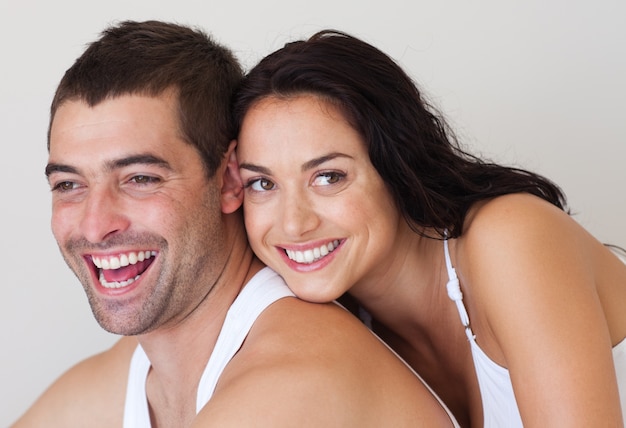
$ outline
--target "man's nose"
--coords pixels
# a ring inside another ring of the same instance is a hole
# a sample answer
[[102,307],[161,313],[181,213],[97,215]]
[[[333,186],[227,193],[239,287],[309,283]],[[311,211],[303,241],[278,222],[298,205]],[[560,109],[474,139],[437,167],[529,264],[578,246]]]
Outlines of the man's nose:
[[82,234],[86,239],[93,243],[98,243],[106,240],[108,236],[112,235],[118,232],[126,230],[129,226],[130,222],[123,208],[123,203],[118,191],[102,186],[97,186],[94,188],[90,189],[85,199],[81,219],[80,217],[79,227]]

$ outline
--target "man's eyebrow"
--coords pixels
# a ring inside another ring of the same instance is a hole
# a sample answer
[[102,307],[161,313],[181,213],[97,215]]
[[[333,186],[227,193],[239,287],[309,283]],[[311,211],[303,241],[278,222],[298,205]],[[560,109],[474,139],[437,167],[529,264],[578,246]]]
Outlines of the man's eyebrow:
[[[336,158],[341,157],[352,159],[352,157],[342,153],[335,152],[307,161],[300,167],[303,172],[321,165],[326,162]],[[262,174],[267,175],[271,175],[271,172],[268,168],[250,163],[241,163],[239,166],[240,168],[245,169]]]
[[[171,169],[170,165],[166,160],[150,154],[139,154],[109,161],[105,167],[107,171],[111,171],[117,169],[132,165],[156,165],[167,169]],[[78,174],[79,170],[73,166],[57,163],[48,163],[45,169],[45,174],[47,178],[52,174],[57,172],[64,173]]]
[[45,174],[48,178],[51,174],[59,172],[60,173],[70,173],[74,174],[78,173],[77,169],[73,167],[66,165],[55,163],[47,163],[45,170]]
[[137,164],[148,165],[154,165],[166,168],[167,169],[171,169],[170,164],[165,160],[156,156],[149,154],[139,154],[111,161],[107,163],[107,169],[112,170],[122,168],[128,166]]

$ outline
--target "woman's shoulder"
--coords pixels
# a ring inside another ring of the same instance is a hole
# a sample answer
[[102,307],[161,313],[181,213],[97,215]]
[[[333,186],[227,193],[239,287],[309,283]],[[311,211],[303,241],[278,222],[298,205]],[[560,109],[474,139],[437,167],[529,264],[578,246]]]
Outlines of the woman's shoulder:
[[467,253],[483,256],[490,254],[495,255],[501,254],[501,249],[505,248],[518,250],[541,247],[562,239],[572,239],[577,234],[583,231],[582,227],[563,210],[536,196],[525,193],[515,193],[492,198],[475,204],[468,212],[464,224],[463,232],[459,240],[461,244]]
[[481,312],[491,306],[498,308],[514,296],[538,296],[546,293],[545,283],[556,281],[562,285],[563,277],[568,270],[580,272],[591,269],[588,258],[588,233],[564,211],[544,200],[533,195],[520,193],[501,196],[476,204],[468,214],[461,237],[457,240],[456,253],[462,283],[480,304]]
[[514,193],[500,196],[476,203],[468,212],[464,226],[465,232],[473,232],[477,229],[484,233],[501,228],[508,230],[534,225],[536,227],[544,223],[570,221],[570,217],[566,212],[547,201],[527,193]]
[[[552,402],[569,407],[564,416],[576,414],[579,419],[586,417],[584,404],[597,400],[594,405],[614,412],[616,394],[609,345],[624,337],[621,321],[624,311],[617,302],[623,302],[623,293],[617,295],[613,286],[623,278],[617,261],[606,248],[564,211],[537,197],[526,194],[512,194],[491,199],[473,207],[466,222],[467,226],[457,243],[456,252],[462,284],[466,293],[473,330],[481,347],[496,363],[509,369],[516,397],[525,420],[533,417],[560,416],[549,412],[543,404]],[[594,369],[581,371],[581,367]],[[543,414],[535,411],[544,408]]]

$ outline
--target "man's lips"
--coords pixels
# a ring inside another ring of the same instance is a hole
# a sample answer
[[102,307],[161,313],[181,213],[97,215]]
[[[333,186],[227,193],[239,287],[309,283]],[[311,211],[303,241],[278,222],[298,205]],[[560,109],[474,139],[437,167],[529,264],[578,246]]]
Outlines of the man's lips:
[[123,288],[135,282],[154,260],[154,257],[158,252],[150,250],[143,250],[141,251],[133,251],[111,255],[97,256],[92,254],[91,259],[96,269],[96,274],[102,286],[109,289],[116,288]]

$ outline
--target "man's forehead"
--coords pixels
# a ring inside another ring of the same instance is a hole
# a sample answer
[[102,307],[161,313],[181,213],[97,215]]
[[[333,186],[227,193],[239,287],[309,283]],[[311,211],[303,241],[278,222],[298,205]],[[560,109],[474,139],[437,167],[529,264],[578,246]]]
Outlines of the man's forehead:
[[49,158],[47,172],[51,173],[71,168],[81,175],[100,175],[130,165],[149,164],[183,172],[192,164],[202,164],[201,156],[194,147],[181,138],[177,125],[176,109],[172,106],[171,98],[128,95],[106,100],[94,106],[90,106],[83,101],[73,101],[65,103],[59,108],[51,128],[50,137]]
[[151,97],[135,95],[127,95],[106,100],[94,106],[90,106],[83,101],[68,101],[58,108],[51,126],[50,139],[50,151],[75,149],[86,144],[95,150],[101,145],[123,146],[139,152],[166,142],[170,144],[179,139],[178,121],[176,114],[176,108],[172,106],[172,99],[165,97]]
[[141,124],[146,123],[160,124],[164,118],[168,118],[167,125],[176,124],[178,118],[177,111],[176,98],[165,93],[157,96],[151,96],[128,94],[106,99],[94,105],[90,105],[83,99],[69,100],[60,105],[56,111],[52,123],[52,129],[66,123],[97,122],[107,120]]

